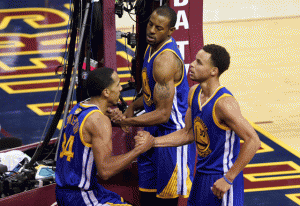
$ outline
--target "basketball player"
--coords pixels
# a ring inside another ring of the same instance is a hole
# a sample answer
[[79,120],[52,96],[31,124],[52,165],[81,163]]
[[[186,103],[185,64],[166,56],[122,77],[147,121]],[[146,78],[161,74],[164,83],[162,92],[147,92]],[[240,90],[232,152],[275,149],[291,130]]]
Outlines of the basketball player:
[[[145,53],[142,74],[142,82],[143,96],[131,103],[125,112],[127,118],[118,122],[121,126],[141,126],[152,135],[156,137],[171,133],[185,127],[184,119],[187,108],[187,100],[189,88],[184,63],[176,43],[171,35],[175,30],[175,25],[177,16],[174,10],[167,6],[163,6],[156,9],[152,14],[147,25],[146,38],[148,45]],[[196,152],[195,144],[182,146],[175,148],[171,147],[167,148],[154,148],[138,157],[139,186],[141,193],[141,206],[152,205],[172,205],[177,206],[179,196],[188,197],[191,189],[191,184],[193,180],[193,176]],[[134,117],[134,111],[145,108],[145,113],[139,116]]]
[[56,198],[58,205],[68,206],[93,205],[129,205],[123,202],[122,198],[117,194],[107,190],[102,186],[97,183],[97,173],[102,179],[106,180],[119,172],[136,159],[139,154],[143,153],[152,147],[154,142],[153,137],[141,131],[134,139],[141,139],[136,147],[128,153],[116,156],[112,156],[112,128],[110,120],[106,115],[108,108],[117,104],[122,87],[120,85],[120,80],[117,74],[113,69],[107,68],[98,68],[89,73],[87,80],[87,89],[90,99],[79,103],[72,109],[67,119],[67,123],[64,127],[62,137],[62,141],[59,146],[57,163],[56,164]]
[[[189,105],[186,116],[186,123],[185,128],[171,134],[161,137],[155,139],[155,147],[175,147],[196,141],[198,156],[197,161],[195,178],[193,182],[192,190],[187,205],[242,206],[244,200],[243,169],[253,157],[260,146],[260,140],[254,129],[242,115],[238,103],[231,93],[224,87],[220,85],[219,78],[222,73],[229,68],[230,61],[230,57],[225,48],[212,44],[204,46],[196,55],[196,60],[191,63],[190,70],[190,75],[191,79],[199,83],[191,88],[189,94]],[[240,150],[240,139],[245,140]]]

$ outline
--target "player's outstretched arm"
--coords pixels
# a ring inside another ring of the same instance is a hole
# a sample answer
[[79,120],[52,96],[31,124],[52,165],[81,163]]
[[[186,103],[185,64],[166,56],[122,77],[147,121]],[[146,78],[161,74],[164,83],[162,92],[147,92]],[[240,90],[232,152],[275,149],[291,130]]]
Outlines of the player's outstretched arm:
[[140,97],[129,105],[124,113],[124,114],[127,118],[132,117],[134,116],[134,112],[139,110],[144,109],[143,98],[143,96]]
[[175,93],[175,85],[174,80],[176,71],[180,70],[177,57],[171,52],[165,51],[155,59],[153,67],[154,67],[153,71],[153,75],[156,82],[153,95],[153,99],[155,106],[155,110],[151,112],[143,114],[139,116],[131,118],[127,118],[120,123],[121,125],[130,126],[151,126],[160,124],[164,123],[168,121],[171,114],[174,95]]
[[109,179],[109,178],[118,173],[125,168],[142,153],[143,153],[152,147],[154,143],[153,137],[149,135],[143,135],[144,140],[143,144],[140,145],[129,152],[128,153],[116,156],[112,156],[112,141],[111,137],[112,133],[112,128],[110,120],[108,117],[97,112],[91,115],[86,121],[84,128],[84,134],[90,136],[91,140],[92,148],[97,169],[98,174],[105,180]]
[[161,137],[157,137],[154,139],[155,143],[154,142],[154,147],[174,147],[181,146],[183,145],[192,143],[194,141],[193,130],[191,126],[188,126],[192,124],[187,124],[187,119],[191,119],[191,110],[189,107],[186,114],[186,126],[182,129]]
[[[155,138],[155,142],[154,147],[175,147],[191,143],[194,141],[194,137],[192,125],[191,106],[189,103],[189,105],[186,113],[185,120],[185,127],[182,129],[169,134],[164,136],[158,137]],[[197,86],[198,85],[195,85],[190,89],[188,97],[189,102],[191,101],[193,91],[194,91]]]

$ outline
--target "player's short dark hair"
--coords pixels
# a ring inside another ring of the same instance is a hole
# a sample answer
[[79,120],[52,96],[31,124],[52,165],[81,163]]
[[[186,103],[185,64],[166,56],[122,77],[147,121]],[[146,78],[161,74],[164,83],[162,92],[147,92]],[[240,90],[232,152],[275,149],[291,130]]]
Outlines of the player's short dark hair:
[[170,20],[169,25],[170,28],[175,26],[177,19],[177,15],[175,11],[173,9],[166,5],[162,5],[164,6],[161,6],[154,10],[158,15],[166,17]]
[[97,96],[101,96],[103,90],[108,87],[113,83],[112,75],[114,71],[113,69],[105,67],[100,67],[102,68],[97,68],[89,73],[87,78],[86,85],[87,91],[89,96],[92,97]]
[[223,47],[219,45],[211,44],[207,44],[209,45],[205,45],[203,48],[204,51],[211,54],[211,59],[213,66],[217,67],[219,71],[219,76],[225,71],[229,68],[230,62],[230,56],[226,49]]

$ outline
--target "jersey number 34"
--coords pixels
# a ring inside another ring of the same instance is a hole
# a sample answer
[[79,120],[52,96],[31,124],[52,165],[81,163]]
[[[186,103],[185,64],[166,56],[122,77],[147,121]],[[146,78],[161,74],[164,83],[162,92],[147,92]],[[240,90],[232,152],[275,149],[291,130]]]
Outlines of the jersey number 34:
[[67,156],[67,161],[71,162],[70,161],[72,157],[73,159],[74,153],[73,151],[72,153],[72,149],[74,141],[74,136],[71,135],[69,139],[68,140],[67,142],[66,134],[64,134],[64,140],[62,144],[62,151],[60,153],[60,158],[63,158],[63,156]]

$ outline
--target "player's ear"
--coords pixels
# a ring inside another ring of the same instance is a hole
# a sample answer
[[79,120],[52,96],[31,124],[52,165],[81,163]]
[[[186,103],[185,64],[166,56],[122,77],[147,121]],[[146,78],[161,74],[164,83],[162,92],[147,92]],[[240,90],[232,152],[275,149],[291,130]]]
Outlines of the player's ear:
[[219,69],[217,67],[213,67],[211,71],[212,75],[214,76],[218,76],[219,72]]
[[173,32],[177,29],[175,27],[171,27],[169,30],[169,32],[168,36],[172,36]]
[[105,97],[109,97],[110,92],[108,88],[106,88],[102,91],[102,95]]

